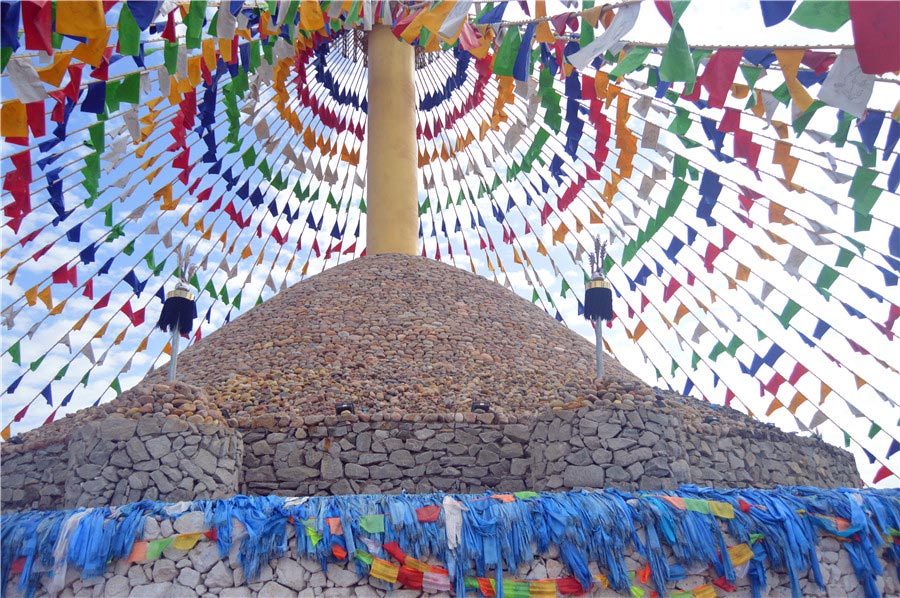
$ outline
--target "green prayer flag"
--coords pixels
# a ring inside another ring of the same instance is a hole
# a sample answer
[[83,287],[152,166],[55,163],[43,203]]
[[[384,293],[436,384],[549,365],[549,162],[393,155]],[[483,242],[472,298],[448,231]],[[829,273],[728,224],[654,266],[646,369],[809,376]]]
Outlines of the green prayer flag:
[[232,302],[232,304],[235,308],[240,309],[241,303],[242,291],[239,291]]
[[139,72],[126,74],[119,87],[117,96],[119,101],[132,104],[140,104],[140,78],[141,76]]
[[570,291],[570,287],[565,279],[562,280],[561,291],[561,297],[566,298],[568,290],[569,291]]
[[148,561],[153,561],[159,558],[165,549],[173,542],[174,538],[171,537],[150,541],[147,548],[146,559]]
[[190,7],[186,20],[186,32],[185,36],[187,49],[197,49],[201,47],[202,43],[202,27],[205,20],[207,0],[191,0]]
[[370,565],[374,562],[374,557],[369,553],[363,550],[357,549],[355,555],[357,559],[366,564]]
[[674,359],[672,359],[671,366],[671,371],[670,376],[674,376],[676,371],[680,368],[679,367],[677,363]]
[[524,500],[526,499],[535,498],[539,497],[539,493],[532,491],[519,491],[513,493],[516,498]]
[[359,520],[360,527],[365,531],[369,533],[383,533],[385,529],[385,516],[382,514],[377,514],[375,515],[369,515],[361,516]]
[[119,396],[122,392],[122,391],[118,376],[112,382],[110,386],[116,393],[116,396]]
[[804,0],[793,12],[790,16],[790,20],[806,28],[835,32],[843,26],[850,18],[848,0],[833,0],[825,2],[818,0]]
[[845,248],[841,248],[839,252],[838,257],[835,264],[838,267],[846,268],[851,263],[855,256],[851,251]]
[[838,147],[842,147],[846,143],[853,117],[853,116],[847,113],[843,113],[843,117],[839,120],[837,129],[830,139],[830,141]]
[[227,304],[230,303],[230,299],[228,295],[227,288],[227,287],[224,283],[222,289],[221,287],[220,295],[220,299],[223,303]]
[[[696,79],[696,71],[683,28],[676,22],[673,27],[660,64],[659,71],[660,77],[666,82],[680,82],[694,83]],[[673,9],[676,3],[672,1]]]
[[174,75],[177,71],[178,51],[179,44],[166,41],[164,44],[164,63],[166,70],[169,75]]
[[679,135],[683,135],[687,133],[692,123],[689,111],[681,107],[676,107],[676,116],[669,125],[666,130]]
[[790,92],[785,81],[776,88],[776,89],[772,91],[772,95],[782,104],[786,106],[789,104],[791,99]]
[[643,66],[645,60],[650,53],[651,47],[638,46],[626,55],[625,57],[609,74],[610,79],[616,79],[632,72]]
[[[115,225],[106,241],[109,242],[125,235],[121,225]],[[131,240],[122,251],[127,255],[132,255],[135,250],[135,241]]]
[[826,104],[819,100],[815,100],[807,109],[806,111],[794,120],[792,126],[796,135],[798,136],[804,132],[806,127],[815,113]]
[[118,29],[119,51],[121,55],[132,56],[138,56],[140,53],[140,41],[141,31],[127,3],[122,6],[119,14]]
[[81,380],[80,383],[85,387],[88,385],[90,373],[93,370],[88,370],[84,375]]
[[108,204],[105,208],[101,210],[105,215],[104,222],[104,226],[111,227],[113,223],[112,204]]
[[868,433],[868,438],[871,439],[875,437],[882,429],[877,423],[873,422]]
[[62,379],[66,374],[69,366],[67,364],[58,372],[54,378],[54,380],[58,381]]
[[361,213],[366,214],[367,212],[367,208],[366,203],[364,199],[360,200],[359,208]]
[[245,168],[250,168],[255,164],[256,160],[256,153],[252,144],[249,149],[242,155],[242,163]]
[[504,580],[503,585],[503,595],[510,598],[530,598],[530,584],[526,581],[520,581]]
[[692,356],[691,365],[693,370],[695,371],[698,369],[698,365],[701,359],[699,355],[695,352],[693,352]]
[[814,285],[818,291],[828,300],[831,296],[831,294],[828,290],[838,277],[839,273],[829,266],[824,265]]
[[846,448],[849,448],[851,444],[851,439],[850,435],[846,432],[844,432],[844,443]]
[[748,86],[752,89],[755,85],[758,79],[761,74],[761,69],[756,67],[741,65],[740,68],[741,72],[744,77],[746,81]]
[[214,300],[218,300],[218,295],[211,279],[205,286],[204,288],[210,295]]
[[254,40],[250,42],[250,66],[250,72],[256,72],[256,69],[260,67],[261,65],[260,44],[259,40]]
[[539,296],[536,290],[537,289],[533,290],[533,293],[531,301],[534,305],[535,304],[539,301]]
[[782,312],[777,318],[785,329],[789,328],[789,325],[792,318],[800,311],[801,307],[790,298]]
[[726,348],[721,342],[717,342],[710,354],[709,357],[712,361],[716,361],[718,357],[724,352],[725,352]]
[[265,158],[263,158],[258,167],[258,169],[263,175],[266,180],[272,179],[271,168]]
[[709,501],[704,500],[685,498],[684,501],[686,510],[706,514],[710,514]]
[[739,338],[737,336],[733,336],[727,347],[726,352],[732,357],[736,357],[736,352],[739,347],[743,345],[743,341]]
[[506,29],[506,33],[500,47],[496,52],[493,69],[494,75],[505,76],[513,76],[515,62],[522,42],[520,33],[518,27],[511,27]]
[[11,346],[8,350],[13,362],[17,365],[21,366],[21,361],[20,342],[16,342],[15,344]]
[[198,292],[200,288],[199,280],[196,273],[191,277],[191,278],[189,282]]

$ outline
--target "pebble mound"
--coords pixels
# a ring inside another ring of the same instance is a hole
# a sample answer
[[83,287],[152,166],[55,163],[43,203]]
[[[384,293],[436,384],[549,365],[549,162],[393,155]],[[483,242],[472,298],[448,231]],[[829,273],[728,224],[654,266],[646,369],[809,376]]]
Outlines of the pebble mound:
[[[469,412],[474,401],[488,400],[495,412],[514,414],[530,413],[595,396],[594,345],[562,325],[539,308],[496,283],[445,264],[425,258],[392,254],[361,258],[333,268],[297,284],[236,319],[179,354],[178,380],[203,388],[213,398],[227,418],[243,419],[271,413],[296,417],[333,413],[336,403],[353,402],[358,412],[398,415]],[[641,383],[613,358],[607,356],[605,382]],[[166,380],[165,367],[152,371],[138,387]]]

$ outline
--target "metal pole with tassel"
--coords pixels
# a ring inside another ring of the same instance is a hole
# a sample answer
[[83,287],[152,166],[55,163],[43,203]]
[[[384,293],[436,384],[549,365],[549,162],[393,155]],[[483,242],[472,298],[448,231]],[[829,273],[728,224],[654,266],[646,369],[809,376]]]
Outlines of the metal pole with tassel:
[[594,237],[595,251],[590,253],[589,257],[592,274],[591,278],[586,287],[584,306],[584,317],[592,321],[595,329],[596,351],[596,375],[598,379],[603,378],[605,374],[603,360],[602,333],[602,321],[608,321],[613,319],[612,298],[612,289],[603,272],[603,265],[606,255],[606,242],[601,243],[597,237]]
[[193,321],[197,315],[196,306],[193,294],[180,282],[174,290],[168,293],[157,324],[158,328],[165,332],[171,331],[171,351],[168,380],[175,381],[176,373],[179,339],[181,334],[191,333]]

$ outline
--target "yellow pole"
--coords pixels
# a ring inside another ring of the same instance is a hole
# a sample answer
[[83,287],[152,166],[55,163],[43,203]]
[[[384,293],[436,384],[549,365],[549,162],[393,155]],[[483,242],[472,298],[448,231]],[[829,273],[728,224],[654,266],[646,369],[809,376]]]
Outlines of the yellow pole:
[[412,46],[397,40],[386,25],[374,25],[368,39],[367,194],[367,255],[394,253],[417,255],[418,233],[416,114],[414,80],[414,51]]

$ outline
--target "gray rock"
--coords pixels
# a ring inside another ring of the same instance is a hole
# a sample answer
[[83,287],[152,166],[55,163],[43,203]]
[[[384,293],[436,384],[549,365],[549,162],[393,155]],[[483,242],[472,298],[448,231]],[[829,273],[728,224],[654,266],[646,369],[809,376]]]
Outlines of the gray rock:
[[127,596],[130,592],[130,588],[129,579],[123,575],[117,575],[106,581],[104,592],[104,596],[108,598],[119,598],[123,596]]
[[389,454],[389,461],[395,465],[402,468],[411,468],[415,466],[415,459],[408,450],[398,450]]
[[242,587],[222,589],[220,593],[218,594],[219,598],[253,598],[253,593],[249,587],[243,586]]
[[192,567],[201,573],[206,573],[217,563],[221,561],[216,544],[215,542],[202,542],[187,554],[192,564]]
[[205,523],[205,514],[201,511],[191,511],[181,514],[174,522],[174,528],[177,533],[182,534],[202,532],[206,531],[207,527]]
[[200,573],[195,570],[185,566],[180,572],[176,581],[181,585],[190,588],[196,588],[200,582]]
[[359,581],[359,577],[352,571],[350,571],[338,565],[329,564],[327,571],[327,578],[338,587],[346,588],[354,585]]
[[134,436],[137,426],[137,422],[132,419],[117,418],[111,417],[104,420],[98,427],[97,434],[101,440],[110,441],[125,441]]
[[389,463],[381,466],[370,468],[370,475],[371,479],[378,480],[398,479],[398,478],[402,477],[402,473],[398,467],[391,463]]
[[563,475],[563,482],[566,487],[571,488],[581,487],[594,488],[602,488],[604,483],[604,471],[602,467],[590,465],[588,466],[572,466],[567,467]]
[[233,575],[231,569],[222,561],[218,561],[203,579],[204,584],[209,588],[220,588],[231,587],[233,583]]
[[630,438],[610,438],[607,442],[607,446],[614,451],[619,451],[627,449],[637,445],[637,440]]
[[257,595],[258,598],[278,598],[291,597],[296,595],[296,592],[289,589],[281,585],[274,581],[268,581],[259,591]]
[[156,582],[166,582],[174,580],[178,575],[178,571],[173,561],[163,558],[154,562],[152,575],[152,579]]
[[503,429],[504,435],[514,441],[521,442],[528,442],[531,437],[532,431],[529,427],[522,424],[507,424]]
[[214,455],[205,449],[202,448],[197,451],[192,460],[197,465],[206,473],[212,475],[215,471],[217,467],[217,460]]
[[592,459],[591,452],[586,449],[582,449],[575,452],[569,453],[566,457],[566,461],[572,465],[583,466],[592,464]]
[[321,475],[323,480],[335,480],[343,477],[343,465],[339,459],[331,455],[325,455],[322,460],[321,465]]
[[369,472],[367,468],[354,463],[348,463],[344,468],[344,473],[348,478],[355,479],[367,479],[369,476]]
[[141,598],[174,598],[174,585],[170,582],[162,582],[160,583],[152,583],[141,587],[140,592]]
[[516,443],[508,443],[501,446],[501,457],[506,458],[504,459],[519,458],[524,455],[524,449],[522,444]]
[[606,470],[607,479],[611,482],[620,482],[629,481],[632,479],[629,473],[622,467],[617,465],[613,465]]
[[[639,447],[629,451],[620,450],[615,453],[614,458],[614,463],[623,467],[627,467],[634,463],[638,462],[649,461],[652,457],[652,450],[646,447]],[[625,439],[617,439],[621,441]]]
[[145,441],[144,445],[152,458],[158,459],[168,454],[171,450],[171,440],[165,436],[160,436],[152,438]]
[[297,591],[302,590],[306,585],[306,580],[309,574],[301,565],[291,558],[282,558],[277,561],[275,569],[275,577],[280,584]]

